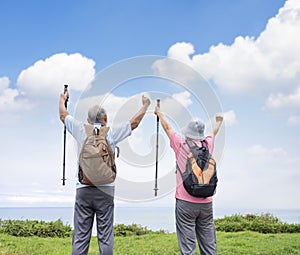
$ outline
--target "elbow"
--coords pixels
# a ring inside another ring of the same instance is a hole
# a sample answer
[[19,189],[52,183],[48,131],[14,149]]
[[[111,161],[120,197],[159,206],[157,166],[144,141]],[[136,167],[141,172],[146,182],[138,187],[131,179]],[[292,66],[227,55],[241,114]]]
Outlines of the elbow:
[[131,130],[133,130],[137,128],[138,127],[138,123],[133,121],[134,122],[129,123],[131,124]]
[[61,115],[60,114],[60,119],[63,124],[64,124],[65,116]]
[[60,119],[62,122],[64,124],[66,116],[68,115],[68,112],[61,112],[60,115]]
[[167,129],[166,132],[167,135],[170,139],[171,134],[173,131],[173,129],[169,128],[171,129]]
[[173,128],[168,124],[165,126],[163,126],[165,132],[170,139],[171,132],[172,133],[173,132]]

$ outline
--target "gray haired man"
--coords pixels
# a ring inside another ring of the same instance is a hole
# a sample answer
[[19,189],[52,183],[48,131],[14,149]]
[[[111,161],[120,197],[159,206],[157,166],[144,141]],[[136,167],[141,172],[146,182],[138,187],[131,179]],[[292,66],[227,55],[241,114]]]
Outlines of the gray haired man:
[[[94,217],[96,214],[96,221],[99,250],[101,255],[109,255],[113,254],[114,244],[113,222],[114,212],[114,182],[99,186],[95,186],[83,185],[78,181],[76,185],[76,197],[74,211],[74,228],[72,242],[72,255],[81,255],[88,254],[88,252]],[[137,128],[144,116],[150,104],[150,99],[142,95],[142,107],[129,121],[118,127],[111,127],[108,132],[106,137],[111,146],[112,150],[115,151],[116,145],[127,137],[131,135],[132,130]],[[60,119],[65,125],[68,132],[76,139],[78,146],[78,152],[80,153],[83,144],[86,138],[84,123],[75,120],[67,111],[65,107],[65,102],[67,99],[67,92],[60,95],[59,109]],[[95,105],[88,110],[88,124],[106,126],[107,124],[107,115],[105,109],[97,105]]]

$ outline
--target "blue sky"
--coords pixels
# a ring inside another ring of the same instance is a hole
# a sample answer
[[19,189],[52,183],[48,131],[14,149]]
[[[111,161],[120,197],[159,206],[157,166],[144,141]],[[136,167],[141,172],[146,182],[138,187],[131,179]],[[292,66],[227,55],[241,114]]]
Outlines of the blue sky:
[[[70,84],[71,91],[70,112],[75,113],[77,101],[89,82],[96,74],[129,58],[150,55],[167,56],[178,60],[191,67],[206,78],[219,100],[226,120],[223,130],[225,138],[224,150],[219,161],[219,189],[215,199],[216,206],[225,207],[299,209],[299,189],[300,171],[299,166],[300,128],[300,62],[299,57],[300,5],[298,0],[190,1],[1,1],[0,29],[1,33],[0,62],[0,113],[1,135],[0,157],[1,169],[6,178],[1,180],[0,206],[23,206],[72,205],[74,194],[74,172],[76,157],[73,140],[68,136],[67,186],[61,187],[62,135],[62,126],[58,118],[58,97],[64,83]],[[160,89],[155,78],[151,89],[151,80],[140,79],[144,84],[130,90],[123,84],[116,95],[112,93],[108,107],[113,117],[117,110],[113,106],[114,102],[128,107],[128,115],[138,109],[140,102],[133,96],[143,88],[150,94]],[[128,141],[139,149],[150,143],[148,138],[156,130],[152,125],[154,117],[149,112],[144,122]],[[170,99],[180,98],[183,106],[194,114],[196,105],[194,98],[183,89],[169,84],[171,88],[163,87],[160,91],[166,93]],[[119,175],[124,177],[129,172],[133,179],[151,179],[151,167],[143,172],[128,165],[120,158]],[[173,158],[171,150],[166,147],[161,162],[161,169],[173,168]],[[160,204],[172,204],[174,200],[172,194],[152,202]],[[163,63],[156,65],[158,72],[163,73]],[[207,123],[212,116],[202,116]],[[173,110],[165,108],[166,113]],[[148,145],[146,152],[151,150]],[[138,84],[139,80],[131,82]]]
[[259,0],[251,1],[188,1],[142,1],[67,1],[16,1],[1,1],[1,24],[2,38],[0,75],[9,75],[15,81],[20,71],[40,59],[44,59],[56,53],[63,52],[71,53],[78,52],[95,60],[97,71],[119,60],[134,56],[145,55],[165,55],[169,47],[176,42],[185,41],[192,42],[199,53],[208,50],[211,45],[215,45],[221,42],[231,44],[236,36],[257,36],[264,28],[268,19],[276,14],[279,8],[283,5],[284,1]]

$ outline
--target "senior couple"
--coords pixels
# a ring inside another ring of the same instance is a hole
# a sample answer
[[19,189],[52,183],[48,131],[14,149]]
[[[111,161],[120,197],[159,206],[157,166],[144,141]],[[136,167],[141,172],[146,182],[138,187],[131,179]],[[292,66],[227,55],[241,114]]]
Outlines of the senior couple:
[[[74,210],[74,227],[72,241],[72,255],[81,255],[88,254],[89,245],[91,236],[94,217],[96,214],[96,221],[99,250],[101,255],[113,255],[114,243],[113,223],[114,217],[114,183],[98,186],[93,186],[83,185],[78,181],[76,187],[76,196]],[[183,186],[181,176],[177,170],[176,177],[177,182],[175,195],[176,201],[175,213],[176,217],[176,231],[181,254],[186,255],[191,255],[195,253],[197,239],[201,255],[211,255],[216,254],[216,239],[213,215],[212,197],[202,198],[195,197],[188,194]],[[186,138],[191,139],[200,146],[204,139],[207,143],[210,153],[212,153],[214,146],[214,137],[218,132],[223,120],[222,116],[216,114],[216,123],[211,133],[207,136],[204,135],[205,124],[199,119],[191,121],[182,131],[183,135],[176,133],[161,111],[157,106],[154,113],[159,117],[160,122],[170,141],[170,146],[174,150],[177,164],[181,171],[185,172],[185,163],[189,153],[189,148],[186,142]],[[142,95],[142,106],[136,114],[127,122],[117,127],[111,127],[108,132],[106,137],[114,152],[117,144],[129,136],[133,130],[137,128],[144,116],[150,104],[150,99]],[[74,137],[78,144],[78,150],[80,151],[86,137],[84,123],[74,119],[67,111],[65,104],[67,97],[67,91],[60,95],[59,108],[60,119],[65,125],[68,132]],[[99,106],[94,106],[89,109],[87,120],[89,124],[94,124],[99,123],[103,126],[107,126],[107,115],[105,110]]]

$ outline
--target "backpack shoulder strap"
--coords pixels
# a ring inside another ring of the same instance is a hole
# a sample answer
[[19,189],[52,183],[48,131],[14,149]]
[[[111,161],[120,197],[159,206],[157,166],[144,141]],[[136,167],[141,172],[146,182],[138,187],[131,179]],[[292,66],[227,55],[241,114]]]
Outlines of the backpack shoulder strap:
[[[195,146],[199,147],[195,142],[195,141],[188,139],[186,139],[186,143],[191,150],[191,147]],[[205,147],[207,150],[208,146],[206,140],[201,140],[201,147]]]
[[107,134],[109,130],[109,127],[103,126],[102,126],[99,131],[100,135],[104,137],[107,144],[107,148],[109,156],[110,156],[112,170],[116,175],[115,159],[115,154],[113,150],[112,149],[111,145],[107,139]]
[[109,127],[104,126],[100,127],[98,135],[96,132],[95,134],[95,129],[99,129],[93,126],[95,125],[87,124],[84,125],[86,133],[86,134],[88,137],[93,135],[97,135],[101,136],[106,137],[107,132],[108,134]]
[[[93,135],[93,126],[89,124],[84,124],[85,131],[86,133],[86,137],[83,143],[80,153],[79,157],[80,157],[81,160],[81,158],[82,154],[84,150],[84,146],[89,138],[89,137]],[[81,168],[80,164],[80,159],[79,161],[79,169]]]
[[90,124],[86,124],[85,127],[86,134],[87,136],[86,141],[88,138],[89,137],[95,135],[97,137],[102,137],[106,140],[108,152],[111,158],[114,159],[114,153],[109,142],[106,137],[107,134],[110,128],[105,126],[101,126],[100,129],[97,128]]
[[107,145],[109,155],[110,153],[111,158],[115,159],[114,158],[114,153],[109,142],[106,137],[107,134],[109,130],[109,127],[103,126],[101,127],[100,128],[99,135],[105,138]]
[[94,135],[93,134],[93,132],[94,126],[90,124],[85,124],[84,126],[87,137]]
[[109,130],[109,127],[103,126],[101,127],[100,128],[99,135],[105,137],[106,139],[106,136]]
[[197,154],[195,154],[195,150],[193,148],[197,147],[198,148],[202,148],[192,140],[188,139],[186,139],[186,143],[188,146],[190,151],[193,155],[194,158],[197,158]]
[[201,144],[203,148],[204,146],[206,149],[207,151],[208,149],[208,145],[206,141],[207,140],[201,140]]
[[176,161],[176,169],[175,173],[177,173],[177,169],[178,170],[181,176],[182,180],[184,180],[183,173],[180,169],[178,164]]
[[185,141],[189,148],[190,149],[192,148],[190,147],[197,146],[198,146],[193,140],[187,139]]

